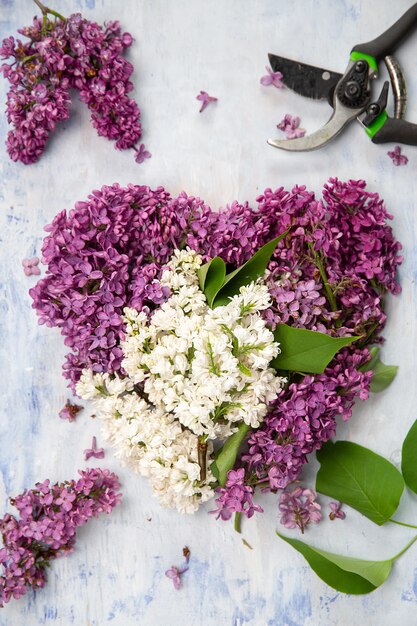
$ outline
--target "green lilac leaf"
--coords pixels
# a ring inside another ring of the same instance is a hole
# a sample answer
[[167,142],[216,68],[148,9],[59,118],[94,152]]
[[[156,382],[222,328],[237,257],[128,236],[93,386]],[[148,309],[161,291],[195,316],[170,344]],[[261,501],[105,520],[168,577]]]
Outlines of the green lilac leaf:
[[385,390],[391,383],[397,374],[398,366],[388,365],[384,364],[379,357],[380,347],[373,346],[370,350],[371,356],[371,360],[365,364],[359,369],[362,371],[373,371],[373,375],[370,386],[371,391],[376,393]]
[[404,480],[401,474],[393,464],[370,450],[355,443],[344,441],[333,442],[329,440],[317,453],[317,458],[321,465],[316,478],[316,487],[317,491],[347,504],[361,513],[377,524],[382,525],[388,521],[395,512],[398,507],[404,487]]
[[239,449],[251,427],[244,423],[242,423],[237,431],[227,439],[215,456],[215,459],[211,465],[211,471],[222,487],[226,484],[228,471],[234,466]]
[[335,554],[314,548],[299,540],[290,538],[277,533],[278,536],[288,543],[303,555],[315,573],[327,584],[338,591],[351,594],[365,594],[373,591],[388,579],[394,559],[382,561],[369,561]]
[[275,249],[279,242],[284,238],[288,231],[285,232],[262,247],[243,265],[227,275],[221,287],[213,300],[213,308],[218,306],[227,305],[231,297],[239,293],[240,287],[247,285],[256,280],[264,275],[266,268]]
[[402,450],[402,462],[401,467],[403,476],[407,487],[415,493],[417,493],[417,419],[411,427],[403,443]]
[[200,287],[206,296],[209,306],[211,306],[214,298],[223,284],[226,276],[226,265],[222,258],[217,256],[207,263],[200,267],[198,271],[198,275]]
[[292,327],[285,324],[279,324],[274,332],[274,339],[280,344],[281,352],[271,363],[271,366],[279,370],[295,371],[309,373],[323,373],[325,369],[340,349],[350,344],[359,338],[355,336],[351,337],[332,337],[324,333],[297,328]]

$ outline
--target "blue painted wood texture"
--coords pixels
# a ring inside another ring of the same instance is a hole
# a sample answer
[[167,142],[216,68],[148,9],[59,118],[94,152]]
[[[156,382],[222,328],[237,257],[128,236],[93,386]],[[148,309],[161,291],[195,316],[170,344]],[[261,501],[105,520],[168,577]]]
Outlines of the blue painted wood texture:
[[[64,0],[52,6],[65,14],[78,11],[99,22],[117,18],[136,40],[129,54],[135,66],[135,93],[143,113],[144,142],[154,156],[142,165],[135,164],[131,153],[116,152],[110,143],[97,137],[85,108],[74,99],[70,120],[55,132],[41,161],[31,167],[10,162],[3,147],[7,129],[5,114],[0,116],[0,365],[0,512],[11,510],[6,499],[47,476],[54,481],[72,477],[84,466],[83,453],[96,433],[100,446],[99,424],[90,418],[88,407],[72,425],[57,417],[69,394],[60,371],[65,350],[59,332],[39,326],[27,292],[36,279],[24,277],[20,260],[40,253],[43,228],[57,212],[86,197],[90,190],[112,182],[163,185],[174,195],[183,190],[202,197],[215,208],[236,199],[252,201],[265,188],[300,183],[318,192],[329,176],[367,179],[370,190],[380,192],[393,216],[396,235],[404,244],[405,261],[401,269],[402,296],[389,300],[384,361],[401,365],[398,376],[389,390],[357,408],[351,421],[340,426],[339,435],[369,446],[398,463],[402,439],[417,414],[416,240],[417,148],[405,147],[409,165],[395,169],[386,154],[388,147],[372,145],[358,125],[353,123],[340,138],[321,151],[304,154],[287,154],[267,146],[266,138],[280,133],[275,126],[287,112],[302,116],[302,125],[310,132],[321,126],[331,111],[325,103],[307,101],[287,90],[261,87],[259,82],[270,51],[343,72],[352,45],[377,36],[410,6],[410,0],[380,0],[377,12],[371,0],[301,0],[295,4],[282,0],[209,0],[123,0]],[[189,518],[161,509],[152,498],[146,481],[123,471],[107,447],[105,460],[96,462],[119,472],[123,482],[124,502],[110,517],[94,521],[79,532],[77,549],[71,556],[53,563],[46,588],[0,610],[0,626],[33,626],[39,624],[102,626],[158,625],[250,626],[325,626],[358,623],[383,626],[416,624],[417,586],[416,549],[411,550],[396,565],[388,583],[368,597],[349,597],[336,593],[317,578],[299,555],[274,535],[279,525],[276,500],[272,495],[261,498],[266,513],[244,523],[243,536],[254,549],[247,548],[229,524],[215,521],[206,508]],[[327,520],[307,533],[306,538],[321,548],[369,558],[385,558],[397,552],[413,533],[397,527],[378,528],[349,509],[345,522]],[[0,0],[0,37],[15,34],[17,28],[30,22],[36,6],[21,0]],[[409,81],[409,116],[417,122],[416,36],[397,53]],[[168,567],[182,563],[182,547],[191,548],[191,561],[179,592],[163,574]],[[398,516],[405,521],[417,522],[417,501],[405,497]],[[195,97],[203,89],[220,99],[200,115]],[[312,462],[304,477],[312,483],[316,464]],[[5,100],[6,82],[0,81],[2,109]]]

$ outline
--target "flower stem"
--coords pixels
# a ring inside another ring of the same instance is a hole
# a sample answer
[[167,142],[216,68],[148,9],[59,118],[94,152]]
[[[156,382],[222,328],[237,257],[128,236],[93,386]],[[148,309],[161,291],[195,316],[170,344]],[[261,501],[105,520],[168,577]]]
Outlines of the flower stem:
[[[45,18],[47,14],[53,15],[54,16],[63,21],[66,21],[66,18],[57,12],[49,8],[42,4],[43,3],[39,0],[34,0],[35,4],[38,6],[42,13],[44,17]],[[44,18],[44,22],[45,24],[45,20]]]
[[[406,552],[417,539],[417,535],[410,540],[410,541],[400,552],[391,559],[393,561],[399,558],[402,554]],[[392,521],[394,520],[389,520]]]
[[40,54],[36,53],[29,56],[24,57],[20,62],[22,65],[40,56],[38,55]]
[[389,521],[398,525],[399,525],[410,528],[417,529],[417,526],[406,523],[392,519],[387,520]]
[[207,470],[207,444],[205,436],[204,436],[198,440],[198,462],[200,466],[201,471],[200,472],[200,481],[203,482],[206,480]]
[[338,309],[334,293],[330,286],[326,272],[323,264],[319,254],[313,249],[312,250],[314,258],[314,263],[319,271],[321,279],[322,279],[323,283],[329,303],[333,312],[337,311]]
[[234,524],[234,530],[239,533],[241,533],[241,512],[237,512],[235,513]]

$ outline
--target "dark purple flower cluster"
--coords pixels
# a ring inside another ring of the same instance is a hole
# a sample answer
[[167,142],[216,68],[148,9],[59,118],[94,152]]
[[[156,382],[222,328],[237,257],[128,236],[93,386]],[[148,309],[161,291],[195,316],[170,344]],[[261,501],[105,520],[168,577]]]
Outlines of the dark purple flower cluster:
[[4,547],[0,549],[0,607],[13,598],[17,599],[24,595],[30,587],[36,589],[45,585],[47,578],[46,570],[52,559],[68,554],[74,547],[77,528],[101,513],[109,513],[120,502],[121,494],[116,493],[120,486],[117,476],[107,470],[91,469],[79,472],[82,478],[52,485],[49,480],[36,484],[35,488],[27,491],[10,501],[19,510],[20,520],[8,513],[0,521],[0,527]]
[[205,207],[201,201],[182,195],[173,202],[161,186],[154,191],[144,186],[121,187],[116,184],[92,193],[87,202],[78,202],[69,215],[62,211],[46,229],[49,233],[42,248],[43,260],[48,266],[47,274],[30,292],[42,324],[59,327],[65,338],[65,344],[72,349],[64,366],[65,375],[73,384],[78,380],[83,368],[88,367],[96,371],[119,371],[122,355],[119,344],[123,334],[122,312],[125,306],[152,309],[169,295],[157,280],[162,265],[168,260],[174,249],[186,241],[190,221]]
[[141,135],[140,112],[136,102],[127,95],[133,88],[130,78],[134,68],[122,55],[125,49],[132,44],[131,34],[121,32],[120,25],[117,21],[107,23],[104,28],[75,14],[66,19],[37,2],[42,9],[43,19],[35,17],[32,26],[22,28],[19,33],[30,39],[27,43],[10,37],[4,40],[0,49],[0,58],[12,60],[10,64],[3,63],[1,70],[11,85],[7,98],[7,117],[14,130],[9,131],[6,144],[8,152],[12,160],[29,164],[37,161],[44,150],[49,135],[58,122],[69,117],[70,89],[78,89],[81,99],[90,109],[92,122],[99,135],[116,141],[115,148],[122,149],[134,147]]

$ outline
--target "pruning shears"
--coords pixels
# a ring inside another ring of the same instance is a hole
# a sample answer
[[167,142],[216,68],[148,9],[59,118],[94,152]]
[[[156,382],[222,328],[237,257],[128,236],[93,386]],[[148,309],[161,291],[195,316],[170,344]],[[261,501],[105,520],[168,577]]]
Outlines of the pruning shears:
[[[391,27],[374,40],[353,47],[347,68],[344,74],[313,66],[279,56],[269,54],[269,59],[272,70],[283,74],[282,80],[286,86],[301,95],[315,99],[326,99],[333,109],[333,113],[327,123],[319,130],[309,135],[288,140],[269,139],[268,143],[275,147],[293,151],[305,151],[317,149],[328,143],[344,129],[355,118],[364,128],[374,144],[393,142],[412,145],[417,145],[417,125],[403,119],[406,107],[406,84],[400,64],[392,55],[395,51],[417,26],[417,2]],[[371,96],[371,81],[378,76],[378,66],[383,60],[388,70],[394,96],[394,118],[387,115],[386,108],[388,99],[389,81],[385,81],[378,98],[374,101]]]

